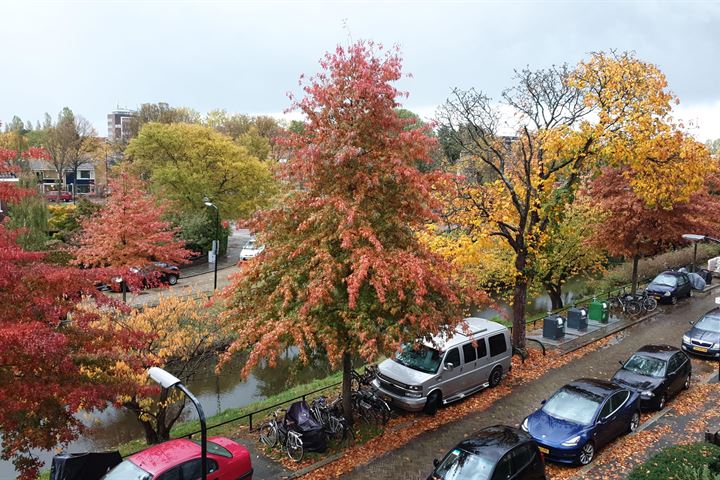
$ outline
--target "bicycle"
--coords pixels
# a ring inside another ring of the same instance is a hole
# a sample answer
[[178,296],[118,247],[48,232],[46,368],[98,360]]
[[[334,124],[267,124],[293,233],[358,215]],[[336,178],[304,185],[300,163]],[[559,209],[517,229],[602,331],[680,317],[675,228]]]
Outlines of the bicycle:
[[636,315],[640,313],[643,308],[641,303],[632,294],[627,294],[624,288],[623,288],[620,294],[614,297],[609,297],[608,299],[609,309],[617,311],[619,310],[630,315]]
[[387,402],[377,395],[376,391],[372,390],[360,390],[352,393],[352,401],[353,409],[364,422],[368,424],[385,425],[389,420],[391,416],[391,410]]
[[342,414],[342,408],[340,399],[336,399],[335,401],[328,405],[326,397],[320,396],[313,400],[310,405],[311,411],[314,417],[322,423],[325,432],[328,438],[338,443],[344,443],[350,437],[354,438],[354,433],[348,424],[347,420]]
[[658,305],[657,299],[652,296],[648,294],[645,289],[642,293],[636,293],[635,298],[640,304],[643,311],[650,312],[654,311]]
[[278,409],[271,415],[269,420],[265,422],[259,427],[260,433],[260,441],[269,447],[272,448],[279,444],[285,449],[289,457],[296,462],[302,461],[304,454],[303,444],[301,434],[284,425],[284,422],[278,422],[279,415],[287,410],[282,409]]
[[372,382],[376,377],[378,369],[377,365],[371,365],[366,365],[363,373],[362,374],[355,370],[352,370],[351,375],[351,391],[358,391],[363,388],[373,388]]

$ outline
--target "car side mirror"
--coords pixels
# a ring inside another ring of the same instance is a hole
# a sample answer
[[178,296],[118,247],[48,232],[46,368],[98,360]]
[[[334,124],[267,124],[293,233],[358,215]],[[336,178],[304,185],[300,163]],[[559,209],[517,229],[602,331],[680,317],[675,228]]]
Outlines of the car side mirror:
[[452,362],[448,362],[444,364],[444,368],[446,371],[450,371],[450,370],[454,369],[454,365]]
[[548,400],[543,399],[540,403],[541,405],[545,405],[547,401]]
[[688,321],[688,322],[691,326],[695,326],[694,325],[693,321]]
[[622,361],[618,360],[618,362],[620,365],[620,366],[624,368],[624,363]]
[[436,468],[438,467],[440,462],[439,461],[436,457],[434,460],[433,458],[433,463],[432,461],[434,467]]

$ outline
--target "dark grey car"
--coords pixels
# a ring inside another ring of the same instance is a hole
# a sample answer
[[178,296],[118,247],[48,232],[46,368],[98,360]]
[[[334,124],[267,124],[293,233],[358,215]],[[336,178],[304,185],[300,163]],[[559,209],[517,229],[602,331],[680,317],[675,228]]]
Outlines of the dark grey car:
[[701,317],[696,323],[691,322],[692,328],[683,335],[682,342],[682,349],[686,352],[705,357],[716,358],[720,358],[720,308],[714,308]]

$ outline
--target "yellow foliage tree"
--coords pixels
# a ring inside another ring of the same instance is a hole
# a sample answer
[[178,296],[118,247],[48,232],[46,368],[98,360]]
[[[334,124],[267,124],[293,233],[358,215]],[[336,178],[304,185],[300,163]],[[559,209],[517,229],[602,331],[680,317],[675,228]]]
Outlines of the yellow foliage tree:
[[118,398],[118,403],[133,412],[144,429],[146,441],[150,444],[168,440],[171,428],[181,415],[185,405],[185,397],[175,391],[161,390],[158,398],[156,386],[148,381],[146,371],[150,366],[160,366],[171,372],[184,383],[188,382],[204,368],[228,342],[227,331],[219,321],[215,311],[203,304],[203,300],[192,297],[164,296],[157,306],[133,311],[128,315],[115,311],[105,313],[107,321],[112,322],[117,328],[144,334],[146,339],[141,349],[131,354],[129,358],[143,359],[143,369],[131,368],[119,369],[122,373],[132,378],[138,387],[136,391]]
[[[568,204],[572,203],[581,181],[601,164],[626,167],[636,194],[650,204],[666,205],[673,199],[686,199],[701,185],[708,170],[705,152],[673,122],[669,112],[676,99],[668,90],[665,77],[656,66],[635,58],[631,53],[595,53],[575,68],[564,66],[536,71],[527,69],[517,72],[517,85],[503,92],[503,102],[499,104],[480,92],[456,90],[438,113],[449,140],[460,152],[460,159],[452,167],[458,175],[454,185],[439,189],[447,207],[446,217],[449,225],[459,228],[479,250],[474,256],[455,251],[458,258],[488,257],[483,248],[491,237],[501,238],[512,252],[512,261],[507,266],[512,276],[513,342],[521,349],[525,344],[525,313],[528,288],[538,276],[544,246],[556,245],[547,238],[550,231],[562,222]],[[514,122],[508,130],[508,117]]]

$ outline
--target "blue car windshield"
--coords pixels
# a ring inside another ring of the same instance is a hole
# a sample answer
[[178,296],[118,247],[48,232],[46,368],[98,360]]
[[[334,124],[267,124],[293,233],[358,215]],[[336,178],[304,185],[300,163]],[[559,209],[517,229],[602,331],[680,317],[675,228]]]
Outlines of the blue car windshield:
[[495,461],[480,455],[470,453],[461,449],[455,449],[449,453],[437,468],[433,474],[433,478],[445,480],[485,480],[489,479],[495,465]]
[[552,396],[545,404],[541,410],[552,417],[584,425],[590,425],[596,413],[602,402],[603,397],[583,389],[571,386],[566,386],[561,389]]
[[396,362],[409,368],[426,373],[437,373],[441,360],[441,353],[437,350],[424,345],[419,345],[410,343],[402,344],[402,351],[398,353],[394,359]]
[[695,324],[695,327],[700,329],[713,332],[720,333],[720,317],[712,316],[704,316],[700,321]]
[[651,283],[655,285],[661,285],[666,286],[673,287],[677,286],[677,277],[673,275],[663,274],[659,274]]
[[645,376],[660,378],[664,376],[666,365],[665,361],[657,358],[635,354],[626,362],[623,368],[629,371]]

